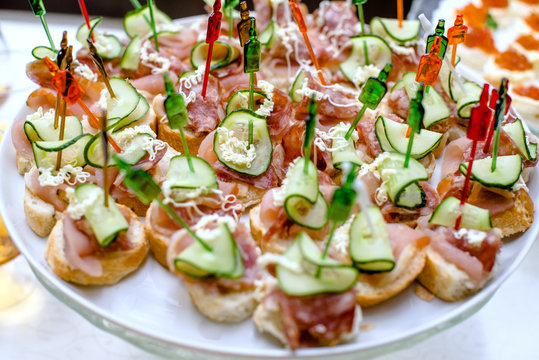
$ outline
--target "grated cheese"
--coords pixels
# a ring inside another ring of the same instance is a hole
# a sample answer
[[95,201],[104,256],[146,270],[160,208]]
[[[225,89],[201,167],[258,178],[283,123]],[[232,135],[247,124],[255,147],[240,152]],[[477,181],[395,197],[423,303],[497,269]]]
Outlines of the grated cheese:
[[342,255],[346,257],[349,253],[349,244],[350,230],[354,217],[352,216],[342,225],[338,227],[335,231],[333,238],[332,244],[331,246]]
[[108,91],[106,88],[101,90],[100,95],[98,102],[99,107],[104,111],[107,111],[108,105],[108,101],[110,98],[110,96]]
[[271,264],[277,264],[293,272],[300,274],[303,272],[301,265],[287,258],[286,256],[268,252],[262,255],[257,258],[257,263],[261,268],[265,268]]
[[162,74],[168,72],[171,64],[169,59],[165,58],[154,52],[150,53],[151,45],[150,41],[146,41],[141,48],[140,59],[143,65],[144,65],[152,69],[151,70],[152,74]]
[[483,241],[487,237],[487,233],[486,232],[473,229],[468,229],[460,228],[456,233],[455,231],[455,236],[457,239],[461,239],[462,237],[467,236],[468,242],[471,245],[475,247],[480,247]]
[[[359,140],[357,131],[353,130],[350,140],[346,140],[345,137],[349,127],[350,126],[342,122],[332,127],[327,133],[315,127],[315,133],[317,137],[313,141],[314,145],[322,151],[334,152],[341,151],[345,149],[350,145],[350,141],[354,142]],[[327,146],[327,142],[331,144],[330,146]]]
[[261,79],[258,83],[258,85],[261,89],[267,96],[264,100],[263,104],[254,112],[261,116],[270,116],[274,108],[273,95],[274,97],[274,86],[270,83]]
[[69,164],[64,166],[55,174],[51,173],[55,170],[52,168],[37,168],[40,174],[38,178],[39,182],[42,187],[47,186],[52,186],[56,187],[64,183],[74,186],[78,183],[85,183],[88,179],[92,175],[88,172],[83,171],[82,167],[75,167]]
[[137,125],[139,126],[125,128],[119,132],[112,135],[114,139],[123,150],[123,154],[128,154],[139,149],[138,144],[132,142],[134,138],[141,134],[146,134],[151,135],[145,137],[141,147],[144,151],[148,152],[150,161],[154,161],[158,151],[165,149],[167,147],[167,143],[157,139],[154,131],[147,125]]
[[26,120],[30,122],[41,121],[45,121],[49,122],[53,120],[54,119],[55,109],[53,108],[50,109],[46,112],[44,112],[42,107],[39,107],[36,112],[26,116]]
[[234,136],[234,131],[220,126],[217,130],[219,135],[218,144],[224,161],[240,166],[244,166],[250,168],[256,157],[256,152],[254,144],[249,145],[247,140],[240,140]]
[[353,82],[357,85],[365,83],[368,79],[370,77],[377,77],[381,69],[380,69],[376,66],[372,64],[368,64],[370,65],[362,66],[358,66],[356,70],[353,75]]
[[237,222],[233,217],[227,215],[223,216],[216,214],[210,214],[202,217],[193,228],[197,236],[204,240],[211,240],[216,239],[220,232],[220,226],[209,230],[208,225],[216,222],[219,226],[223,224],[227,226],[231,233],[235,233]]
[[77,67],[76,66],[74,71],[86,79],[93,82],[97,82],[98,78],[97,74],[92,71],[88,65],[80,63]]
[[77,220],[81,218],[85,213],[88,209],[93,207],[104,197],[100,192],[94,191],[90,192],[89,196],[81,201],[75,195],[75,190],[71,188],[66,188],[66,195],[69,201],[69,205],[66,210],[72,219]]

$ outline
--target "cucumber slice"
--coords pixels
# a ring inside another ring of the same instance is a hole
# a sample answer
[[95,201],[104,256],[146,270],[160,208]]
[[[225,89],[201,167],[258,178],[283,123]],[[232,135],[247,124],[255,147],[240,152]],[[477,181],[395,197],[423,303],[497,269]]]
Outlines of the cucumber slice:
[[[285,198],[292,196],[299,196],[306,200],[312,204],[316,202],[319,193],[318,178],[318,171],[313,162],[304,158],[300,158],[296,162],[289,170],[289,174],[287,176],[287,182],[285,194]],[[305,161],[307,161],[307,173],[305,173]]]
[[[356,269],[348,266],[327,266],[319,267],[315,264],[313,264],[303,257],[299,243],[299,235],[283,255],[290,261],[295,263],[300,264],[302,270],[298,272],[289,269],[279,264],[276,265],[276,276],[280,287],[286,294],[294,296],[304,296],[325,293],[337,293],[349,290],[357,282],[358,273]],[[314,276],[319,268],[320,270],[319,276]],[[309,236],[305,234],[300,236]]]
[[[439,73],[438,80],[441,84],[444,90],[452,99],[455,104],[462,95],[462,91],[458,85],[459,84],[455,84],[455,81],[451,71],[448,66],[445,62],[443,62]],[[456,61],[455,67],[460,63],[461,59],[458,55]],[[461,94],[458,97],[454,98],[459,92]],[[430,93],[430,88],[429,91]]]
[[233,237],[227,225],[220,223],[216,235],[210,239],[204,239],[207,244],[213,249],[209,252],[201,246],[199,241],[195,241],[179,254],[174,261],[175,268],[179,271],[193,277],[204,277],[212,275],[220,277],[238,277],[238,271],[236,271],[239,266],[244,267],[238,263],[238,259],[242,263],[242,256],[237,257],[238,250]]
[[54,168],[56,165],[58,151],[62,150],[62,158],[61,167],[70,164],[76,167],[77,166],[83,167],[86,163],[84,156],[84,150],[86,145],[92,137],[90,134],[85,134],[71,139],[60,141],[36,141],[32,142],[32,147],[37,168]]
[[38,60],[40,60],[48,56],[53,62],[56,58],[58,51],[49,47],[43,46],[37,46],[32,49],[32,56]]
[[[462,209],[462,216],[460,225],[462,228],[486,231],[492,228],[491,216],[489,210],[480,208],[471,204],[465,203]],[[433,213],[428,223],[430,223],[447,227],[454,227],[459,214],[460,200],[454,197],[448,197],[440,203]]]
[[[231,97],[227,103],[226,108],[226,115],[230,114],[232,111],[240,109],[248,109],[249,89],[243,89],[235,92]],[[257,111],[258,109],[263,103],[267,97],[263,92],[258,90],[254,90],[254,110],[252,111]]]
[[179,155],[173,157],[170,161],[169,169],[166,175],[166,180],[170,182],[170,188],[190,188],[192,189],[201,187],[212,188],[218,188],[217,177],[212,167],[208,162],[201,158],[193,156],[190,157],[194,172],[189,169],[188,155]]
[[[373,65],[382,70],[387,63],[392,64],[392,50],[385,40],[379,36],[375,35],[358,35],[350,37],[352,44],[352,49],[349,58],[340,64],[340,69],[344,76],[353,83],[354,83],[355,74],[358,68],[368,65]],[[365,50],[367,51],[368,63],[366,61]]]
[[[428,92],[424,92],[424,97],[422,103],[425,113],[424,112],[423,124],[427,129],[435,123],[447,119],[451,114],[450,110],[442,96],[433,88],[431,87]],[[419,85],[415,80],[416,72],[408,72],[403,75],[403,78],[394,85],[391,91],[392,92],[401,88],[404,87],[409,99],[415,98]]]
[[397,19],[374,17],[370,23],[370,27],[371,33],[380,36],[386,40],[395,42],[400,45],[403,45],[407,42],[414,41],[419,39],[420,23],[418,20],[403,20],[401,28]]
[[301,89],[306,79],[306,75],[304,71],[300,70],[297,74],[290,90],[289,95],[294,102],[298,103],[302,101],[303,97],[303,95],[297,94],[296,91]]
[[[230,64],[239,58],[239,50],[225,42],[219,41],[215,41],[212,53],[212,59],[210,65],[210,70],[224,67]],[[193,47],[190,58],[191,64],[195,70],[200,66],[205,65],[208,53],[208,49],[209,45],[202,40]]]
[[477,84],[477,83],[469,81],[464,82],[464,87],[466,91],[466,95],[463,94],[458,100],[457,105],[457,113],[460,118],[465,119],[470,118],[471,114],[471,110],[473,106],[479,102],[480,96],[482,92],[482,87]]
[[139,101],[134,111],[127,116],[120,120],[115,123],[113,119],[114,125],[112,131],[116,132],[120,131],[126,127],[136,122],[145,116],[148,112],[150,107],[148,102],[145,97],[141,95],[139,98]]
[[528,160],[535,161],[537,157],[537,143],[530,143],[527,137],[521,120],[517,118],[513,123],[505,124],[502,128],[510,137],[516,145],[521,153]]
[[395,261],[388,235],[386,224],[380,210],[377,206],[372,205],[366,209],[374,227],[376,233],[373,235],[363,209],[356,215],[352,223],[350,230],[349,252],[352,260],[356,266],[362,271],[370,273],[391,271],[395,265]]
[[138,92],[133,85],[132,85],[125,79],[113,77],[109,81],[112,88],[117,98],[108,97],[107,102],[107,117],[109,125],[116,125],[118,121],[125,118],[135,111],[142,97]]
[[382,179],[386,184],[388,190],[388,194],[393,203],[397,206],[410,209],[413,209],[424,206],[426,202],[426,196],[423,190],[417,183],[419,181],[428,181],[428,173],[421,163],[411,157],[408,168],[404,168],[405,155],[399,153],[391,152],[389,157],[383,160],[378,169]]
[[[405,137],[408,130],[408,125],[403,123],[399,123],[381,116],[382,120],[382,124],[384,128],[386,138],[393,149],[402,154],[406,154],[408,146],[408,142],[409,138]],[[419,159],[424,157],[438,147],[444,134],[422,129],[419,134],[415,134],[411,152],[411,156],[414,158]]]
[[[131,39],[137,35],[142,38],[151,33],[152,33],[152,29],[150,25],[150,13],[148,4],[137,9],[128,12],[123,19],[123,26],[126,33]],[[172,25],[173,23],[170,17],[158,9],[154,4],[152,8],[156,26],[163,25]]]
[[76,40],[86,49],[88,49],[87,39],[88,39],[90,35],[98,24],[103,20],[103,17],[99,17],[91,19],[90,20],[90,29],[88,29],[88,27],[86,23],[81,24],[78,29],[76,33]]
[[[518,180],[522,171],[522,157],[519,155],[510,155],[508,156],[498,156],[497,159],[496,169],[491,171],[492,158],[490,157],[474,161],[471,172],[471,179],[477,181],[483,185],[489,187],[493,187],[510,190]],[[468,163],[461,163],[459,169],[463,175],[466,175]]]
[[354,141],[357,141],[357,138],[351,137],[348,141],[345,139],[345,135],[348,130],[348,126],[342,126],[345,124],[338,124],[330,130],[334,135],[332,142],[332,149],[331,153],[332,157],[332,161],[335,168],[340,169],[340,165],[344,162],[349,162],[354,164],[358,166],[362,166],[363,162],[358,155],[356,151],[355,145]]
[[384,124],[384,118],[381,116],[379,116],[376,121],[375,124],[375,134],[376,136],[382,151],[385,152],[391,152],[395,150],[393,148],[387,139]]
[[330,267],[340,267],[345,265],[329,257],[322,258],[323,253],[320,249],[308,235],[303,231],[297,238],[297,239],[302,256],[308,262],[319,266]]
[[102,20],[102,17],[98,17],[90,20],[91,29],[88,28],[85,22],[77,29],[76,38],[86,50],[88,47],[87,40],[91,34],[94,34],[95,45],[98,53],[103,59],[112,59],[120,56],[123,50],[121,42],[116,36],[109,34],[100,34],[95,31],[96,28]]
[[[117,154],[113,147],[109,144],[109,157],[108,166],[115,166],[116,164],[112,156],[115,154],[122,160],[131,165],[138,163],[147,152],[143,147],[148,137],[152,138],[150,134],[140,133],[127,142],[123,142],[120,146],[122,146],[122,153]],[[104,157],[101,132],[92,137],[90,141],[87,144],[84,150],[84,157],[87,163],[92,166],[98,168],[102,168],[104,163]],[[117,141],[119,132],[111,135]]]
[[[59,139],[60,130],[60,126],[56,129],[54,129],[54,119],[46,117],[39,120],[33,121],[26,121],[24,124],[24,131],[29,141],[55,141]],[[83,134],[82,122],[75,116],[67,116],[65,120],[64,139],[72,139]]]
[[319,192],[314,204],[310,202],[303,197],[298,195],[291,195],[285,198],[284,208],[287,215],[293,222],[307,228],[317,230],[321,229],[328,223],[328,205],[323,195]]
[[[254,176],[258,176],[266,171],[270,164],[273,150],[272,143],[267,124],[265,118],[260,116],[249,110],[245,109],[240,109],[232,112],[225,117],[219,126],[225,129],[229,132],[233,131],[233,138],[228,142],[218,129],[215,134],[214,139],[214,151],[220,162],[231,169],[241,173]],[[249,135],[249,126],[252,121],[253,138],[252,143],[255,149],[255,157],[250,166],[229,158],[227,155],[240,158],[243,155],[237,153],[234,145],[237,141],[242,142],[238,148],[245,149],[243,143],[248,145]]]
[[90,198],[98,199],[90,206],[86,208],[84,215],[90,225],[95,236],[101,247],[106,247],[110,245],[122,231],[128,230],[129,224],[118,208],[113,198],[109,195],[108,203],[108,207],[104,205],[104,189],[94,184],[86,183],[77,187],[75,191],[76,200],[81,203]]
[[261,45],[265,46],[268,50],[272,48],[275,41],[278,37],[277,32],[279,29],[279,25],[278,27],[277,23],[272,20],[264,30],[259,34],[258,39],[260,41]]
[[140,60],[141,49],[142,39],[139,35],[135,35],[131,40],[127,46],[122,56],[120,63],[121,68],[136,71],[138,68]]

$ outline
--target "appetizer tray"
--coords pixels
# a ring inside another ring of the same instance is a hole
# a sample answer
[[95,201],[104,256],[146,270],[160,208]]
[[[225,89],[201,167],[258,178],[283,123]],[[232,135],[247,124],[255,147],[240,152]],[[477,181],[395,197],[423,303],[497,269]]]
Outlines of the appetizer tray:
[[[192,304],[182,282],[163,268],[150,256],[140,269],[114,286],[91,287],[75,286],[63,281],[52,272],[44,257],[46,239],[37,237],[26,224],[23,208],[24,180],[17,172],[14,153],[9,129],[0,146],[0,172],[2,179],[0,190],[0,213],[14,241],[25,257],[39,281],[55,296],[99,328],[116,335],[150,352],[167,357],[201,359],[299,358],[320,359],[358,359],[369,358],[410,346],[462,321],[480,309],[495,293],[499,287],[524,259],[539,231],[539,221],[535,221],[527,232],[505,242],[500,254],[497,272],[493,280],[477,294],[459,302],[449,303],[436,299],[429,302],[420,299],[414,292],[418,284],[412,284],[406,291],[386,302],[363,311],[363,330],[353,342],[333,347],[303,349],[293,352],[283,348],[269,337],[259,334],[252,320],[233,325],[215,323],[202,316]],[[530,195],[534,198],[539,198],[539,175],[534,173],[529,183]],[[182,19],[178,24],[187,25],[197,17]],[[431,181],[437,182],[440,175],[436,174]]]

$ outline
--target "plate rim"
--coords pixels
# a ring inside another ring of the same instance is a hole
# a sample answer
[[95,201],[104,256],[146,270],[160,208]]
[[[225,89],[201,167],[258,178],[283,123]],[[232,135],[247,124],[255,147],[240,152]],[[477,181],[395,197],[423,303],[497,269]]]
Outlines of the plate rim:
[[[504,273],[496,275],[485,288],[439,318],[400,334],[372,342],[366,346],[361,347],[361,340],[333,347],[326,347],[303,349],[292,351],[286,348],[274,349],[254,349],[231,348],[224,345],[213,344],[209,347],[201,341],[185,341],[181,338],[175,338],[171,336],[159,337],[140,329],[131,321],[127,321],[115,318],[114,314],[100,307],[68,287],[67,283],[55,276],[52,271],[33,257],[18,232],[16,224],[13,220],[17,214],[10,215],[4,196],[5,186],[0,191],[0,214],[12,238],[30,266],[59,291],[75,303],[90,313],[117,326],[142,337],[173,348],[196,352],[209,356],[229,356],[245,358],[253,358],[280,359],[292,356],[299,358],[316,358],[330,355],[336,357],[344,356],[353,354],[361,356],[386,348],[391,352],[410,344],[419,342],[464,320],[480,309],[494,295],[496,291],[520,265],[529,252],[537,237],[539,230],[539,220],[536,218],[526,233],[528,238]],[[16,121],[12,120],[2,137],[0,144],[0,172],[5,178],[8,173],[19,177],[19,183],[25,178],[17,173],[15,163],[15,151],[11,143],[11,130]],[[198,15],[175,20],[177,24],[191,23],[200,19],[204,15]],[[69,304],[60,299],[65,304],[76,311],[87,320],[91,322],[86,316]],[[128,341],[130,340],[111,331],[106,328],[100,328]],[[537,176],[537,166],[530,175]],[[57,294],[52,294],[58,298]],[[40,277],[36,275],[41,282]]]

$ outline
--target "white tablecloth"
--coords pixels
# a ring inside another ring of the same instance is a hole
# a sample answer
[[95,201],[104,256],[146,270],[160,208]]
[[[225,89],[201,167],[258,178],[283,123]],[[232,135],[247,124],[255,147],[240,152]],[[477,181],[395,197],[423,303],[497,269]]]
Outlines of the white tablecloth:
[[[390,354],[378,359],[473,359],[477,360],[506,359],[539,359],[539,349],[537,336],[539,328],[539,244],[536,242],[524,262],[499,290],[486,306],[470,318],[457,325],[410,348]],[[23,302],[0,311],[0,359],[20,360],[47,359],[155,359],[156,357],[126,342],[95,327],[51,295],[35,280],[22,256],[0,268],[0,277],[13,270],[20,276],[29,276],[34,286],[33,290]],[[40,27],[39,20],[29,13],[0,11],[0,27],[12,50],[27,52],[38,43],[46,46],[47,40]],[[22,90],[9,97],[0,107],[0,122],[14,119],[29,92]],[[66,26],[71,29],[80,24],[81,18],[69,16],[53,16],[47,15],[53,36],[57,42]],[[106,21],[106,27],[118,26],[119,21]]]

